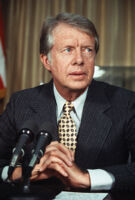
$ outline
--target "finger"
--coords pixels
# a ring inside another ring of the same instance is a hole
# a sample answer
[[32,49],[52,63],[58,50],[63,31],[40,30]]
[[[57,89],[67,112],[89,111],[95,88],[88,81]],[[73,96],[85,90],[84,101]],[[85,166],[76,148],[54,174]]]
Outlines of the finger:
[[58,159],[63,161],[63,163],[64,161],[66,165],[71,166],[72,166],[72,161],[70,160],[69,159],[65,154],[58,149],[57,148],[53,148],[53,150],[51,150],[45,153],[43,157],[41,159],[39,164],[40,164],[41,167],[42,165],[42,164],[48,161],[49,160],[50,160],[55,157],[58,158]]
[[35,174],[30,177],[30,180],[34,180],[35,181],[43,179],[47,179],[51,177],[51,176],[46,175],[48,174],[42,173],[38,172],[40,173]]
[[71,150],[70,151],[72,159],[72,162],[74,162],[75,158],[75,152]]
[[51,169],[55,170],[57,172],[61,175],[65,177],[68,177],[68,174],[67,174],[61,164],[60,166],[58,163],[51,163],[49,167]]
[[47,179],[53,176],[54,176],[55,172],[52,170],[48,169],[46,170],[44,171],[46,172],[40,172],[40,170],[34,171],[33,169],[31,179],[32,180],[36,179],[35,180]]
[[66,164],[63,162],[64,161],[55,156],[53,156],[45,160],[45,162],[43,162],[40,168],[40,172],[46,171],[44,170],[48,168],[50,169],[51,164],[54,163],[55,163],[61,166],[64,166]]
[[62,144],[56,141],[55,142],[51,142],[51,144],[47,146],[46,151],[46,153],[55,149],[60,149],[58,150],[64,153],[62,154],[65,154],[71,162],[72,161],[74,160],[74,156],[73,152],[66,147]]

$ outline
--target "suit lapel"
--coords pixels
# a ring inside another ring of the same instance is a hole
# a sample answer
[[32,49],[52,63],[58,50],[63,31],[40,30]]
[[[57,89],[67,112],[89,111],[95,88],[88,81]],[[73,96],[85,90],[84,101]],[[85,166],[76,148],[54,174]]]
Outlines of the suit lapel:
[[53,125],[56,131],[53,133],[52,134],[53,140],[58,140],[57,128],[56,111],[56,104],[53,92],[53,83],[51,80],[51,82],[45,85],[43,85],[41,91],[40,91],[38,96],[33,102],[31,106],[31,109],[33,109],[35,113],[35,120],[38,122],[39,126],[39,127],[45,122],[51,122]]
[[108,108],[109,110],[110,105],[107,98],[105,94],[104,88],[100,86],[100,82],[99,85],[94,80],[89,88],[89,89],[86,101],[84,107],[80,129],[78,135],[78,140],[76,152],[76,161],[79,165],[81,167],[91,166],[91,168],[94,168],[95,163],[98,156],[103,146],[112,124],[111,120],[106,116],[105,112]]

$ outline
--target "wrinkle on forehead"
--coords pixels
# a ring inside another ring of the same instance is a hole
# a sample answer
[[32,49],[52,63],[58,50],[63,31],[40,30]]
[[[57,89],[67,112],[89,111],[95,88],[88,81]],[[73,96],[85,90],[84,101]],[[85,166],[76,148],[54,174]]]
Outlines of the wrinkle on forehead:
[[63,43],[64,45],[64,43],[68,43],[72,45],[78,46],[82,44],[84,45],[82,46],[90,46],[88,45],[94,46],[95,44],[95,38],[92,36],[91,36],[87,33],[83,31],[78,28],[74,27],[70,25],[64,24],[66,23],[62,23],[57,26],[56,27],[53,31],[53,33],[54,43],[59,41]]

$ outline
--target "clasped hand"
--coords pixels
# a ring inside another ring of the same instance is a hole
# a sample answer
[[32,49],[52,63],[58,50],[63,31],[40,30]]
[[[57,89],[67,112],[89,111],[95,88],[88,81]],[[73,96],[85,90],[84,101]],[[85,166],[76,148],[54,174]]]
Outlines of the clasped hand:
[[44,155],[40,160],[40,163],[35,166],[32,172],[31,180],[35,180],[47,179],[54,176],[60,179],[65,185],[78,188],[86,188],[90,186],[90,178],[88,173],[82,171],[75,165],[74,160],[74,152],[73,152],[65,147],[64,145],[57,142],[51,142],[50,145],[47,146],[46,151]]
[[[79,169],[74,162],[74,152],[73,152],[65,147],[64,145],[59,143],[59,142],[54,141],[56,142],[51,142],[47,147],[45,153],[41,159],[40,160],[39,164],[36,164],[32,172],[31,178],[31,181],[35,181],[39,180],[46,179],[53,177],[56,177],[62,181],[67,187],[82,188],[86,188],[90,187],[90,177],[88,172],[85,172]],[[21,167],[17,167],[14,171],[12,176],[11,179],[12,180],[20,179],[22,175],[22,171]]]

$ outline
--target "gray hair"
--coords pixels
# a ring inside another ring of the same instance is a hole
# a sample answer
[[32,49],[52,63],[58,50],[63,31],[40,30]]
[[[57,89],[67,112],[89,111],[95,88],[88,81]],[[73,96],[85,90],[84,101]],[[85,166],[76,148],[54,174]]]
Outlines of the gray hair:
[[99,47],[99,38],[96,29],[94,25],[90,20],[83,16],[77,15],[79,14],[64,13],[60,13],[54,18],[49,18],[44,22],[41,30],[40,43],[40,54],[44,54],[49,56],[49,54],[53,46],[53,38],[52,33],[55,27],[59,25],[60,23],[64,23],[70,25],[87,33],[95,38],[95,50],[97,54]]

